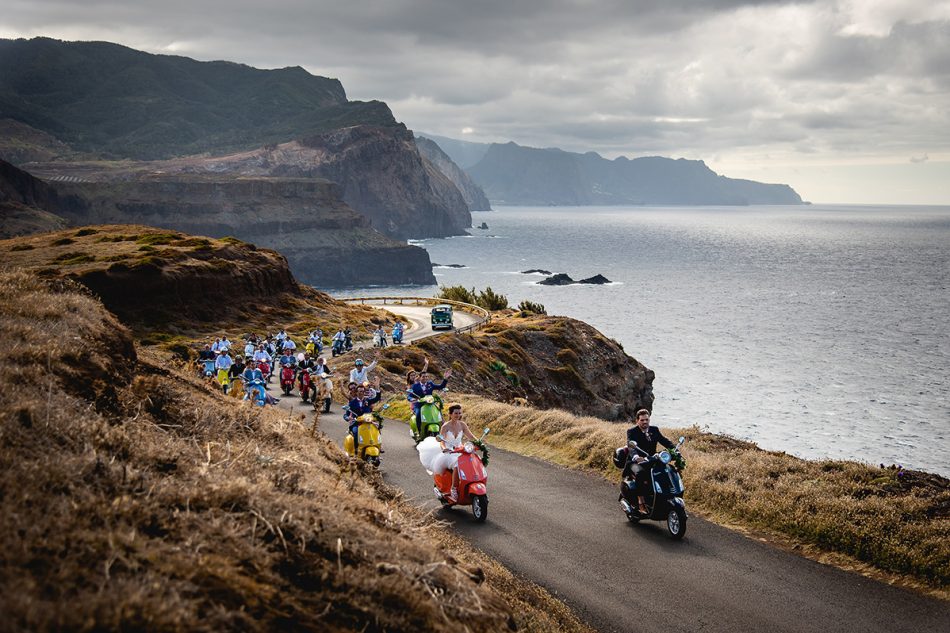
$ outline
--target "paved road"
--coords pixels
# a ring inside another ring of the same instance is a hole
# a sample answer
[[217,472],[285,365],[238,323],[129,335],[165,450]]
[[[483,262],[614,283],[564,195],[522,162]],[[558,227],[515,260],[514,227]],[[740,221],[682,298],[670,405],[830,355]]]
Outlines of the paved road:
[[[452,524],[458,533],[520,575],[550,590],[599,631],[650,631],[665,627],[680,631],[857,632],[950,631],[950,604],[805,559],[694,517],[689,520],[687,535],[681,543],[670,540],[662,524],[651,522],[639,525],[629,524],[618,507],[616,487],[603,479],[497,449],[492,450],[489,481],[489,508],[487,524],[475,524],[469,508],[440,509],[432,491],[432,483],[419,462],[406,424],[391,420],[385,426],[382,470],[385,481],[402,489],[407,497]],[[321,418],[320,429],[340,444],[347,430],[335,402],[332,413]],[[300,408],[298,398],[286,398],[279,406]]]
[[[404,337],[405,341],[417,340],[434,334],[447,332],[445,330],[433,331],[431,327],[431,307],[423,306],[388,304],[382,307],[391,312],[400,315],[410,322],[412,327],[405,332]],[[477,322],[481,319],[476,315],[456,309],[453,315],[453,322],[456,328],[462,328]]]
[[[694,517],[690,519],[684,541],[671,541],[661,523],[629,524],[617,504],[617,488],[603,479],[493,448],[490,461],[488,522],[475,524],[469,508],[441,509],[432,492],[432,483],[419,462],[406,424],[393,420],[384,427],[383,479],[403,490],[408,497],[451,523],[457,532],[519,574],[543,586],[574,608],[583,619],[601,631],[648,631],[667,627],[678,631],[851,632],[947,631],[950,624],[950,605],[805,559]],[[340,443],[346,431],[341,417],[336,413],[321,419],[320,429]]]

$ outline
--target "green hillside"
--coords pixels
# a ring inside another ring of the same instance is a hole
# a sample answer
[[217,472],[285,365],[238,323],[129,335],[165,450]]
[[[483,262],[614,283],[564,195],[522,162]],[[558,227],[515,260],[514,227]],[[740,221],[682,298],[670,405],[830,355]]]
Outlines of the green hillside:
[[388,107],[382,102],[349,102],[340,81],[312,75],[300,67],[264,70],[229,62],[201,62],[182,57],[149,54],[111,43],[99,42],[66,42],[45,38],[0,40],[0,119],[11,118],[51,134],[77,149],[110,158],[154,159],[208,151],[228,151],[255,147],[356,124],[397,125]]

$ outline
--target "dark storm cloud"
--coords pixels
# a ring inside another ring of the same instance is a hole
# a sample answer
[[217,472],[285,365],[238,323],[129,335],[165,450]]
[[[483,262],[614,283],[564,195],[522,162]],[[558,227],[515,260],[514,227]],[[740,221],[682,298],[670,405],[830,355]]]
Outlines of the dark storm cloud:
[[889,151],[906,163],[906,157],[950,152],[950,0],[817,0],[810,2],[719,0],[489,0],[477,1],[421,0],[354,1],[274,0],[70,1],[5,0],[0,36],[48,35],[65,39],[103,39],[154,52],[178,54],[205,60],[226,59],[261,67],[302,66],[313,73],[339,78],[352,99],[383,99],[410,128],[449,136],[481,141],[512,141],[542,147],[559,146],[575,151],[595,150],[607,155],[651,153],[695,158],[724,153],[771,156],[780,154]]

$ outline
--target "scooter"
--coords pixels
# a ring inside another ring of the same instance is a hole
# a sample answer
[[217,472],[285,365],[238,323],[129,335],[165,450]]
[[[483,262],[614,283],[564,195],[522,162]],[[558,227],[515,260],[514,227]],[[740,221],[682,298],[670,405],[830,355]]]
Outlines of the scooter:
[[403,328],[399,327],[398,329],[394,327],[392,331],[392,343],[395,345],[402,344],[403,338]]
[[418,428],[416,415],[412,412],[409,423],[411,435],[417,444],[429,436],[436,436],[439,434],[443,421],[442,411],[443,401],[438,395],[432,394],[421,399],[419,404],[420,408],[420,412],[419,417],[421,421],[421,428]]
[[[467,442],[452,451],[460,454],[457,464],[459,483],[456,501],[450,498],[453,475],[451,470],[439,475],[433,475],[435,495],[443,506],[448,507],[459,505],[471,505],[474,518],[478,522],[484,522],[488,517],[487,474],[488,452],[483,440],[491,429],[485,428],[481,437],[475,442]],[[475,450],[481,450],[482,458],[477,454]]]
[[315,403],[317,388],[312,379],[310,370],[305,368],[299,374],[299,389],[302,400],[305,403],[311,402],[311,397]]
[[333,343],[331,350],[332,357],[335,357],[344,353],[344,349],[345,343],[343,339],[335,339]]
[[[629,441],[626,462],[622,467],[626,468],[634,455],[639,454],[647,458],[636,466],[648,469],[647,490],[636,490],[635,479],[624,479],[621,484],[620,504],[629,521],[636,523],[642,520],[666,521],[668,534],[674,539],[679,540],[685,535],[688,517],[682,497],[684,489],[679,471],[686,467],[678,448],[685,442],[685,437],[680,437],[675,448],[661,451],[649,457],[634,441]],[[640,512],[638,497],[641,493],[644,498],[647,513]]]
[[359,439],[358,454],[354,446],[354,439],[353,434],[348,432],[344,441],[344,448],[348,455],[361,459],[379,468],[380,464],[382,417],[379,413],[374,412],[365,414],[357,418],[359,425],[357,429],[357,434]]
[[216,379],[222,390],[226,396],[229,392],[231,384],[231,380],[229,370],[225,369],[218,369]]
[[202,373],[205,378],[210,379],[214,377],[215,373],[215,360],[213,359],[201,361],[202,367]]
[[258,368],[261,371],[265,381],[269,383],[272,376],[271,372],[271,368],[270,364],[265,361],[258,361]]
[[267,404],[267,396],[265,384],[262,380],[253,380],[245,386],[245,400],[252,400],[255,405],[263,407]]
[[281,368],[280,377],[280,384],[285,396],[289,396],[294,388],[295,378],[295,373],[292,367],[286,365]]

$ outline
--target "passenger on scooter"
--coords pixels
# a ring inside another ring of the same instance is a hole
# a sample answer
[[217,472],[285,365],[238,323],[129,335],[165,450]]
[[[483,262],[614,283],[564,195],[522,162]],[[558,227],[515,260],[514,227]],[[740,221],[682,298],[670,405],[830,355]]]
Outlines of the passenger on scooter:
[[452,502],[457,501],[459,481],[457,466],[459,455],[454,449],[463,445],[465,441],[478,441],[464,421],[462,415],[462,408],[460,404],[451,404],[448,409],[449,413],[449,420],[442,425],[439,438],[434,442],[435,438],[426,438],[417,448],[420,455],[420,460],[429,472],[433,474],[440,474],[451,469],[453,474],[451,490],[449,497]]
[[244,349],[244,357],[252,357],[256,349],[255,345],[249,338],[246,342]]
[[364,366],[364,362],[362,358],[357,358],[354,362],[354,369],[351,370],[349,375],[350,381],[360,384],[367,381],[369,372],[376,368],[378,362],[378,358],[374,359],[368,366]]
[[238,355],[231,366],[229,371],[229,375],[232,380],[242,375],[245,370],[246,364],[246,359]]
[[[646,409],[639,409],[635,416],[637,425],[627,430],[627,442],[635,441],[638,447],[644,454],[635,451],[624,471],[624,480],[628,479],[631,475],[635,476],[635,482],[636,490],[641,491],[646,484],[646,480],[649,473],[646,469],[637,468],[636,464],[646,460],[657,452],[657,445],[659,444],[669,449],[675,448],[675,444],[663,436],[658,427],[650,426],[651,412]],[[646,513],[645,501],[643,496],[639,494],[638,499],[641,513]]]

